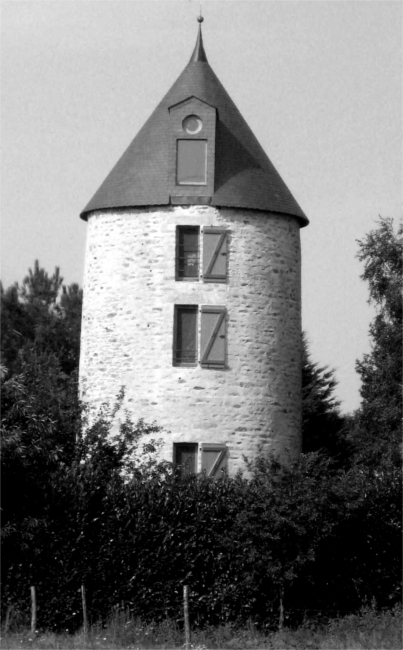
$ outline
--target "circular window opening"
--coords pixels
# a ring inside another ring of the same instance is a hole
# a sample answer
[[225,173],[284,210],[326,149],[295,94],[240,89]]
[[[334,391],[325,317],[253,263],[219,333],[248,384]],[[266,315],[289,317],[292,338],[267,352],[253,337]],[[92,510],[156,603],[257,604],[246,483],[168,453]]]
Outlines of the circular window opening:
[[186,133],[193,135],[201,131],[203,125],[202,120],[198,116],[194,115],[190,115],[184,119],[183,123],[183,127]]

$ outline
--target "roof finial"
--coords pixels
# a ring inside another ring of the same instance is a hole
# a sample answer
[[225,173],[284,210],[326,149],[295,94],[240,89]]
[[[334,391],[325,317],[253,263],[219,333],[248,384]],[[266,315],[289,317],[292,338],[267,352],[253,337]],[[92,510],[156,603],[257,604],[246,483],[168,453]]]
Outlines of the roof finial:
[[204,20],[204,19],[201,13],[201,5],[200,7],[200,13],[197,19],[199,24],[199,28],[197,40],[195,48],[191,58],[189,62],[207,62],[207,58],[204,50],[202,37],[201,24]]

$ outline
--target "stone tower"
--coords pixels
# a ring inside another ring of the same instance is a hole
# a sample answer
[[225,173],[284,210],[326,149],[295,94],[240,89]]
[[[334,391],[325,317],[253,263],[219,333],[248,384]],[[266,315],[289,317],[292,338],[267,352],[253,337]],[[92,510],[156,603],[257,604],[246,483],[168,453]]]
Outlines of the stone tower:
[[243,455],[251,459],[259,453],[273,453],[287,461],[300,452],[301,422],[301,359],[300,228],[309,222],[206,60],[200,26],[196,46],[187,66],[104,181],[80,216],[88,222],[80,371],[80,396],[95,409],[106,401],[113,405],[121,387],[125,386],[125,406],[135,420],[155,421],[164,428],[162,457],[179,465],[183,472],[205,472],[216,477],[225,466],[231,475],[244,467]]

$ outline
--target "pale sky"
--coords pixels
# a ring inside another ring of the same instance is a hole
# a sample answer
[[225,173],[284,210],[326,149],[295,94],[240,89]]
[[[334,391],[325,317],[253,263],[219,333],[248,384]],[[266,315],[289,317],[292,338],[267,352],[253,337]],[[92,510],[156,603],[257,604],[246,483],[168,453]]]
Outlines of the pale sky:
[[[210,64],[311,222],[301,231],[303,328],[307,332],[313,360],[336,369],[337,393],[345,413],[359,407],[359,380],[354,362],[369,350],[368,328],[374,312],[367,304],[368,290],[360,278],[363,268],[356,258],[358,240],[375,227],[379,215],[401,219],[402,137],[402,3],[389,1],[261,1],[203,0],[203,39]],[[1,62],[2,173],[1,196],[2,236],[2,279],[5,286],[23,279],[36,257],[50,273],[58,264],[66,283],[83,283],[86,225],[78,216],[115,163],[188,62],[196,39],[199,4],[190,0],[140,1],[122,0],[4,0],[1,4],[2,55]]]

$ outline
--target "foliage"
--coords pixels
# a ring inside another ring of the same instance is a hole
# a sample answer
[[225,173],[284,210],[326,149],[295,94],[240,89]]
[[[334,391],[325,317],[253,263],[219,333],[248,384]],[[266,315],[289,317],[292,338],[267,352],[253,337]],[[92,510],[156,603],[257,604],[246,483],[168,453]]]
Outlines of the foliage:
[[357,459],[377,465],[380,460],[390,459],[396,464],[400,463],[402,407],[402,293],[402,259],[403,225],[395,233],[392,219],[381,218],[377,229],[373,230],[359,243],[360,249],[358,255],[359,260],[364,262],[364,272],[361,277],[369,283],[369,301],[375,304],[377,313],[370,327],[371,352],[365,355],[361,361],[357,362],[357,369],[362,381],[361,395],[363,401],[351,436],[356,448]]
[[[2,367],[1,386],[1,453],[3,496],[2,501],[2,529],[4,556],[4,575],[13,583],[18,565],[18,552],[22,553],[25,559],[26,580],[31,577],[36,561],[37,550],[33,545],[40,531],[49,525],[48,514],[52,497],[52,482],[54,474],[64,465],[69,465],[74,455],[74,445],[80,426],[80,411],[78,403],[77,372],[82,293],[77,284],[65,287],[58,268],[51,277],[35,262],[34,270],[30,270],[20,287],[17,282],[6,290],[1,287],[2,316],[2,361],[7,367]],[[17,534],[19,541],[15,549],[14,562],[9,567],[7,549]]]
[[[75,377],[71,378],[66,388],[65,381],[60,385],[60,375],[56,361],[54,366],[49,363],[36,374],[40,387],[35,393],[29,380],[24,375],[15,375],[9,379],[4,372],[1,389],[1,407],[2,412],[1,433],[2,499],[2,551],[3,601],[5,605],[18,594],[20,599],[25,587],[25,582],[35,580],[42,563],[37,561],[41,558],[43,534],[52,524],[49,514],[52,510],[53,498],[53,479],[63,466],[70,463],[74,453],[75,436],[80,423],[77,406],[77,391]],[[48,395],[44,394],[47,382],[51,383],[55,380]],[[9,589],[15,592],[13,597]]]
[[[251,466],[252,479],[224,477],[216,481],[192,475],[181,481],[169,465],[156,462],[153,451],[158,445],[159,427],[141,422],[134,426],[127,417],[121,422],[119,434],[113,437],[113,412],[97,420],[77,446],[73,462],[61,464],[52,474],[50,498],[44,500],[41,524],[31,529],[28,543],[25,523],[8,532],[3,551],[6,602],[28,609],[29,584],[37,585],[41,627],[75,630],[81,621],[80,586],[85,583],[92,622],[106,621],[111,612],[122,605],[145,622],[182,619],[182,585],[189,584],[192,623],[199,626],[229,622],[245,623],[250,619],[267,629],[277,628],[281,603],[288,626],[302,620],[300,609],[358,609],[363,601],[375,597],[381,605],[393,604],[399,596],[399,513],[400,483],[396,475],[393,486],[389,476],[374,478],[359,472],[335,470],[330,461],[315,454],[304,455],[293,467],[283,467],[274,460],[261,459]],[[140,463],[143,445],[149,460]]]
[[78,368],[82,297],[82,291],[77,284],[63,285],[63,280],[57,267],[51,277],[35,260],[34,269],[29,270],[21,285],[15,283],[5,290],[1,284],[1,337],[2,363],[8,368],[10,375],[21,372],[30,357],[45,357],[52,356],[58,359],[61,371],[68,375]]
[[[5,358],[11,370],[2,377],[2,457],[4,497],[3,542],[3,616],[8,607],[22,617],[29,612],[29,585],[37,586],[39,627],[75,631],[81,626],[80,587],[85,584],[92,624],[107,625],[113,612],[124,611],[130,620],[141,619],[150,631],[161,630],[166,620],[182,624],[182,588],[189,584],[191,622],[198,631],[210,625],[220,625],[223,640],[229,629],[233,630],[232,647],[245,647],[247,638],[234,630],[250,621],[259,629],[272,630],[279,624],[296,625],[322,611],[335,615],[341,610],[358,611],[364,602],[376,601],[380,607],[391,607],[399,600],[401,583],[401,477],[395,454],[387,452],[396,448],[397,378],[393,352],[399,342],[395,327],[401,317],[396,296],[396,254],[388,222],[362,246],[363,259],[372,261],[364,274],[381,309],[371,331],[374,338],[373,356],[368,355],[359,367],[363,381],[363,407],[348,437],[356,452],[347,466],[343,423],[333,394],[335,382],[332,372],[311,362],[305,345],[304,372],[304,443],[306,452],[295,465],[283,467],[274,459],[260,458],[249,466],[250,478],[224,476],[216,481],[198,475],[180,480],[168,463],[157,462],[158,438],[163,435],[156,423],[132,423],[127,414],[121,415],[121,397],[110,413],[106,407],[90,425],[78,404],[76,374],[81,296],[79,287],[63,288],[58,269],[51,277],[37,265],[22,283],[3,292]],[[380,252],[388,261],[379,272]]]
[[333,394],[337,384],[333,370],[313,362],[309,353],[306,335],[303,333],[302,344],[302,449],[304,453],[320,451],[333,458],[344,459],[348,453],[348,449],[345,437],[346,418],[341,415],[339,409],[339,403]]
[[1,287],[2,319],[2,360],[6,367],[2,370],[1,385],[1,454],[3,495],[2,499],[3,599],[6,605],[11,597],[10,586],[21,595],[21,567],[24,572],[24,580],[35,580],[41,569],[41,546],[50,526],[53,501],[53,479],[63,467],[70,465],[74,456],[75,442],[81,423],[77,386],[77,373],[82,293],[77,285],[64,286],[58,267],[51,276],[35,262],[34,269],[30,270],[20,287],[17,282],[6,290]]

